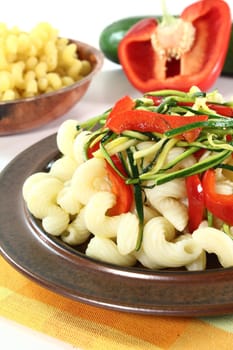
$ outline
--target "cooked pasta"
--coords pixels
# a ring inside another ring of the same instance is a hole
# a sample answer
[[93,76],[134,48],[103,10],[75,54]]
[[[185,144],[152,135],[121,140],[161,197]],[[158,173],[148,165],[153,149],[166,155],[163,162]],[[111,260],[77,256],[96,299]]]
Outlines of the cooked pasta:
[[62,154],[71,158],[74,158],[74,152],[73,147],[75,138],[78,134],[79,133],[77,129],[77,121],[68,119],[63,123],[62,124],[58,130],[57,135],[57,146],[59,150]]
[[186,237],[183,239],[178,241],[174,241],[175,235],[175,229],[167,219],[163,217],[157,217],[152,219],[145,225],[143,238],[142,245],[143,250],[152,264],[158,268],[158,266],[164,267],[168,266],[172,267],[176,267],[183,266],[190,263],[198,258],[202,251],[199,245],[190,237]]
[[226,234],[219,230],[211,227],[206,227],[204,228],[200,228],[193,232],[193,240],[204,250],[209,253],[213,253],[217,255],[219,261],[223,267],[228,267],[233,266],[233,242],[231,238]]
[[49,174],[45,172],[37,172],[39,173],[35,173],[29,176],[25,181],[22,188],[22,193],[25,200],[27,201],[28,199],[31,195],[32,190],[34,185],[36,185],[39,181],[50,178],[50,174]]
[[73,147],[74,157],[78,165],[82,164],[85,160],[84,155],[84,147],[86,143],[89,139],[91,135],[92,134],[88,131],[81,131],[76,137],[74,141]]
[[31,213],[37,218],[41,219],[47,216],[50,208],[57,205],[56,203],[57,197],[59,193],[63,187],[63,183],[59,180],[55,178],[51,177],[45,177],[47,178],[40,179],[31,186],[30,190],[27,194],[25,198],[27,202],[27,205]]
[[146,189],[145,192],[148,199],[152,206],[157,210],[172,223],[177,230],[182,231],[187,226],[188,220],[188,216],[187,207],[180,201],[186,197],[186,193],[184,181],[183,179],[176,179],[171,181],[167,184],[156,186],[152,189]]
[[82,204],[86,205],[94,194],[98,192],[110,189],[109,183],[107,179],[107,175],[103,159],[92,158],[87,161],[79,166],[72,177],[71,184],[72,191],[76,193],[77,198]]
[[61,208],[65,210],[68,213],[72,215],[75,215],[79,213],[82,206],[80,202],[77,199],[74,192],[73,192],[69,183],[68,184],[64,184],[64,186],[58,194],[57,197],[57,204],[59,204]]
[[124,255],[120,254],[116,244],[111,239],[95,236],[95,237],[91,239],[90,243],[88,245],[86,252],[87,256],[98,260],[120,266],[131,266],[135,265],[136,261],[136,258],[132,255]]
[[65,242],[70,245],[78,245],[83,243],[88,239],[91,234],[89,230],[87,228],[86,223],[84,217],[85,212],[85,208],[82,208],[77,216],[71,222],[66,229],[61,235],[61,239]]
[[110,192],[100,191],[92,195],[85,208],[85,219],[88,229],[95,235],[102,237],[108,238],[112,238],[116,237],[119,224],[121,220],[121,215],[117,216],[107,216],[106,214],[108,209],[112,208],[115,203],[115,196]]
[[72,176],[77,167],[77,165],[76,161],[72,158],[68,156],[63,156],[55,161],[52,165],[50,170],[50,174],[64,182],[70,180],[70,179]]
[[64,231],[67,227],[69,223],[69,217],[67,213],[58,206],[56,205],[50,205],[46,214],[42,219],[42,225],[45,231],[52,235],[56,236],[60,236]]
[[139,230],[139,221],[137,216],[136,215],[129,212],[129,213],[124,214],[123,213],[117,229],[117,238],[116,236],[117,246],[119,251],[122,255],[126,255],[134,252],[137,242]]

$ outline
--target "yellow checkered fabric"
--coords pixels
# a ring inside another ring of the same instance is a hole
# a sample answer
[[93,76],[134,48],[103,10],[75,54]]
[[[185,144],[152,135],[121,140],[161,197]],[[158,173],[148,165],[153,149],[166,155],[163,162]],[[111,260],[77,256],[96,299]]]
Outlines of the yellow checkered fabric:
[[0,315],[6,318],[71,344],[85,350],[100,350],[104,349],[119,350],[142,350],[146,349],[153,350],[177,350],[182,349],[186,350],[233,349],[233,315],[206,318],[162,317],[147,315],[138,315],[103,309],[77,302],[56,294],[36,284],[18,272],[2,258],[0,258]]

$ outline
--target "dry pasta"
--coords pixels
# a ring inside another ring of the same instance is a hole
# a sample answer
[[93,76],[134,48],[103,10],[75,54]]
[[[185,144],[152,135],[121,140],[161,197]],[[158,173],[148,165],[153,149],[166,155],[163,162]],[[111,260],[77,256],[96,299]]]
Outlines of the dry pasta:
[[51,24],[44,22],[40,22],[31,31],[26,32],[15,27],[9,29],[5,24],[0,23],[1,30],[0,53],[0,100],[8,100],[36,96],[48,92],[54,91],[78,81],[88,74],[92,69],[90,61],[79,59],[79,49],[76,44],[68,42],[68,39],[60,38],[57,29],[53,28]]

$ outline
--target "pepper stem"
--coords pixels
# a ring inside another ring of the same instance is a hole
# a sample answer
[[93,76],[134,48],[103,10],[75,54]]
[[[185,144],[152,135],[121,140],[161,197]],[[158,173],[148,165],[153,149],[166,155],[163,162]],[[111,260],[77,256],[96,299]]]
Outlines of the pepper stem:
[[161,26],[167,26],[172,24],[176,22],[177,20],[176,18],[169,13],[167,9],[166,0],[161,0],[162,16],[162,21],[160,23]]

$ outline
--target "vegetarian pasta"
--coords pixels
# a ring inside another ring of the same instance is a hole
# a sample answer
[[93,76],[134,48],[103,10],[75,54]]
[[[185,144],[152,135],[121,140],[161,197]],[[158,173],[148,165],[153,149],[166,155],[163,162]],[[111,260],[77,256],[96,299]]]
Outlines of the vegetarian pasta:
[[27,207],[31,214],[41,220],[43,229],[51,235],[60,237],[65,243],[76,246],[85,243],[86,247],[85,254],[94,259],[121,266],[132,266],[139,265],[149,269],[182,268],[189,270],[202,270],[206,269],[209,254],[215,254],[221,267],[233,266],[233,140],[233,102],[224,102],[221,95],[216,91],[205,93],[194,87],[187,93],[174,90],[165,90],[147,93],[143,97],[132,100],[129,96],[123,97],[110,109],[101,115],[81,124],[74,120],[66,120],[60,127],[57,134],[57,145],[61,156],[52,163],[48,171],[34,173],[26,179],[23,188],[23,196]]

